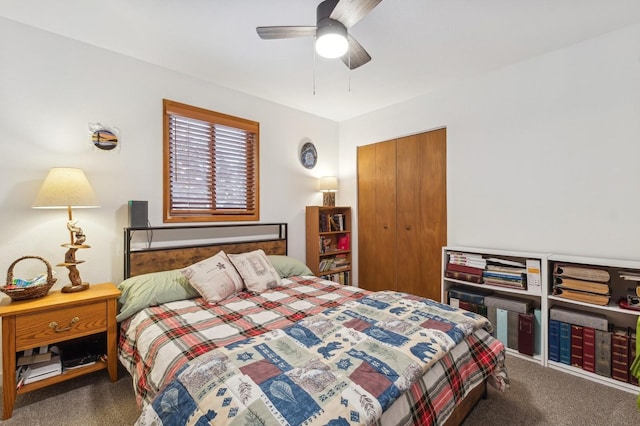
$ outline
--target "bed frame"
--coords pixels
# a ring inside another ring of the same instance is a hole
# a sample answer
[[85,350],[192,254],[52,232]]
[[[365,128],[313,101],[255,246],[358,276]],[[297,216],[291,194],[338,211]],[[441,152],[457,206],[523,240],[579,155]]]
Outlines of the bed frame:
[[152,272],[182,268],[212,256],[222,250],[226,253],[237,254],[262,249],[268,255],[287,255],[287,223],[259,224],[148,227],[130,227],[124,229],[124,278]]
[[[142,274],[185,267],[214,255],[222,250],[228,253],[236,254],[261,249],[268,255],[287,255],[287,223],[260,224],[189,226],[147,227],[125,228],[124,233],[125,260],[124,265],[124,274],[125,278]],[[486,398],[487,392],[486,380],[476,386],[456,407],[443,426],[456,426],[462,423],[480,399]],[[136,248],[135,234],[145,236],[147,241],[142,241],[147,247],[140,247],[140,239]],[[165,232],[167,237],[156,242],[154,248],[153,237]]]

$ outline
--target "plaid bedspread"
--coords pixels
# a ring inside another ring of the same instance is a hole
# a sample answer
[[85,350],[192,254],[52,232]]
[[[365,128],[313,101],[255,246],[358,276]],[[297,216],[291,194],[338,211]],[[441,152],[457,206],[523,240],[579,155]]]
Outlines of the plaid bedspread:
[[281,329],[309,316],[365,296],[368,292],[357,287],[336,285],[316,277],[292,277],[283,281],[287,285],[258,294],[241,292],[219,304],[209,304],[201,298],[173,302],[144,310],[121,323],[119,343],[119,359],[132,376],[137,400],[139,406],[149,402],[176,374],[185,363],[216,348],[250,337],[262,334],[270,330]]
[[175,380],[171,381],[143,411],[138,421],[139,425],[225,424],[238,425],[255,424],[328,425],[370,424],[383,421],[382,413],[405,402],[411,406],[400,418],[388,418],[392,423],[437,424],[446,418],[455,405],[475,384],[491,375],[495,378],[504,357],[504,346],[481,328],[491,326],[487,319],[479,315],[411,295],[387,291],[369,294],[364,297],[330,308],[285,327],[237,341],[202,355],[181,367]]

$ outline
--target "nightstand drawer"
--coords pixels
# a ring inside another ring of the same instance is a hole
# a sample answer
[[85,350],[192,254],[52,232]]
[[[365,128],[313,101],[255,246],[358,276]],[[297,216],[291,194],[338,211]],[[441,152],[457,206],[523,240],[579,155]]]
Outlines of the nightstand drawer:
[[21,350],[61,341],[77,337],[93,334],[107,329],[107,318],[106,305],[104,301],[68,307],[54,310],[16,316],[16,349]]

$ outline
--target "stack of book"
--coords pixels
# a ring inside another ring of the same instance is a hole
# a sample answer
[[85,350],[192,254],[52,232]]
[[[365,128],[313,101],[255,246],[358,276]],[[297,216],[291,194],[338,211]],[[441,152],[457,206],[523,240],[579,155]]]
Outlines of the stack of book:
[[527,270],[524,264],[503,259],[495,258],[489,258],[487,261],[487,265],[485,271],[483,271],[483,279],[486,284],[521,289],[526,291],[527,285]]
[[553,294],[559,297],[591,304],[600,305],[608,305],[610,300],[610,275],[607,270],[595,268],[556,263],[553,268]]
[[531,300],[504,296],[502,295],[492,295],[485,298],[485,304],[487,308],[488,317],[494,326],[494,336],[503,343],[506,347],[530,356],[541,353],[541,310],[534,307]]
[[460,252],[448,252],[448,260],[445,271],[445,277],[478,284],[483,284],[483,272],[487,264],[485,259],[480,255]]
[[331,267],[333,269],[337,269],[349,267],[350,263],[346,255],[336,255],[333,259]]
[[483,315],[488,318],[492,325],[492,335],[502,342],[504,346],[530,356],[541,353],[541,312],[539,308],[534,308],[531,300],[508,297],[495,294],[489,290],[456,286],[448,289],[448,299],[450,305]]
[[320,272],[324,272],[329,271],[332,267],[334,260],[333,256],[328,258],[325,258],[321,259],[320,263],[318,268]]
[[23,385],[35,382],[58,375],[62,374],[62,368],[61,357],[53,347],[51,352],[45,348],[41,348],[40,353],[34,354],[32,350],[27,351],[17,360],[16,381],[16,388],[20,389]]
[[632,361],[635,357],[635,349],[636,335],[633,329],[618,327],[609,323],[606,317],[602,315],[553,306],[550,310],[549,329],[549,360],[573,366],[602,376],[611,378],[628,383],[636,384],[637,380],[630,374],[629,369]]

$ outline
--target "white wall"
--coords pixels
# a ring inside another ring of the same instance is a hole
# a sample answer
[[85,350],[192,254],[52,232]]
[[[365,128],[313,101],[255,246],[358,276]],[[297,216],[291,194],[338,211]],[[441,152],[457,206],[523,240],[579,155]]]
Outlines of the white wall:
[[451,87],[344,122],[340,124],[340,204],[356,206],[356,147],[444,126],[447,130],[448,244],[631,259],[640,259],[640,28],[639,24],[483,76]]
[[[260,156],[261,222],[287,222],[289,226],[289,254],[302,260],[305,258],[304,205],[321,203],[321,194],[317,192],[316,177],[337,174],[338,127],[336,123],[182,75],[130,58],[0,18],[0,169],[0,270],[6,271],[13,260],[28,254],[42,255],[53,265],[63,260],[64,249],[59,245],[68,241],[65,210],[33,210],[31,204],[50,167],[70,166],[84,168],[102,207],[98,209],[75,210],[74,215],[86,234],[91,249],[79,251],[76,256],[87,261],[79,267],[83,280],[91,282],[121,281],[123,267],[122,230],[127,224],[127,200],[149,200],[149,222],[162,226],[162,99],[166,98],[257,121],[261,123]],[[121,148],[118,152],[98,151],[91,145],[88,124],[98,122],[120,128]],[[319,153],[319,164],[310,172],[298,162],[298,150],[304,137],[314,140]],[[36,274],[31,268],[42,269],[37,263],[21,262],[16,269],[16,275]],[[57,271],[58,287],[68,283],[66,268],[53,268]]]

